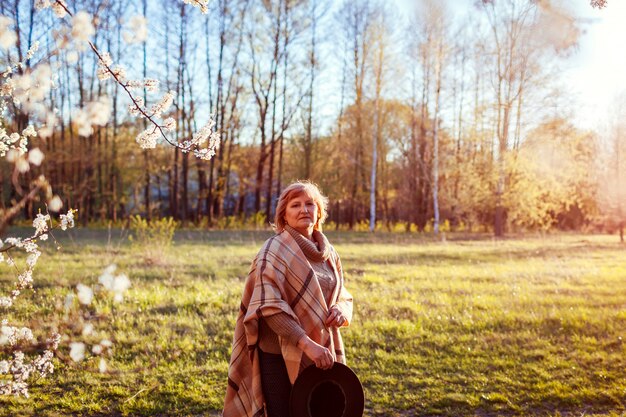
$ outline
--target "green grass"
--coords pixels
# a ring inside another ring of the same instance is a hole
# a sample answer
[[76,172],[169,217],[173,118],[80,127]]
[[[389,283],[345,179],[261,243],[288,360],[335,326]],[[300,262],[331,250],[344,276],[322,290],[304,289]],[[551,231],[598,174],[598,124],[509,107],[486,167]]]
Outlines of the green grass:
[[[349,364],[360,377],[366,392],[366,416],[501,415],[563,416],[626,415],[626,247],[617,243],[615,237],[559,235],[542,238],[496,241],[486,238],[438,242],[413,234],[327,233],[342,258],[347,286],[356,299],[353,326],[343,331]],[[142,251],[128,245],[121,231],[76,230],[62,238],[62,251],[46,250],[36,270],[36,292],[21,299],[10,318],[12,322],[34,324],[43,318],[42,312],[62,318],[64,295],[79,282],[94,284],[102,269],[113,261],[134,283],[123,305],[98,300],[100,334],[115,341],[108,374],[99,374],[95,357],[76,365],[68,359],[68,347],[62,347],[54,376],[31,384],[31,399],[0,398],[0,416],[122,415],[127,416],[217,416],[222,406],[234,322],[245,277],[251,260],[269,232],[178,232],[174,246],[164,256],[147,260]],[[0,277],[0,286],[5,292],[12,278],[5,266]]]

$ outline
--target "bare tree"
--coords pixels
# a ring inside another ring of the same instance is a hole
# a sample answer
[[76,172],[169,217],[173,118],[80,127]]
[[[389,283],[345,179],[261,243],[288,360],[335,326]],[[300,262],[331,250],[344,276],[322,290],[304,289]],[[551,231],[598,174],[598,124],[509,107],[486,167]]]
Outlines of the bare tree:
[[[268,118],[272,105],[275,110],[275,94],[272,98],[277,80],[278,68],[280,61],[280,47],[284,8],[283,4],[284,0],[279,0],[278,4],[266,3],[261,11],[257,11],[260,17],[269,19],[271,25],[268,32],[262,33],[263,28],[257,26],[255,31],[251,28],[248,33],[251,58],[250,68],[251,86],[258,112],[258,129],[261,137],[260,152],[258,160],[255,187],[255,212],[261,212],[261,195],[266,161],[269,155],[267,146],[273,144],[274,137],[270,135],[273,131],[273,125]],[[271,46],[271,55],[266,59],[270,62],[262,62],[263,57],[259,56],[258,46],[254,41],[269,42]]]
[[369,57],[371,45],[369,28],[371,23],[371,9],[368,1],[358,3],[347,1],[343,4],[340,14],[344,28],[344,35],[351,45],[352,65],[351,69],[354,99],[356,131],[354,139],[354,147],[351,151],[352,155],[350,166],[351,170],[350,201],[348,220],[349,228],[353,228],[356,220],[357,198],[357,193],[365,187],[366,181],[365,177],[366,173],[364,163],[365,152],[364,111],[366,67]]
[[495,120],[497,143],[497,182],[495,192],[495,205],[494,232],[496,236],[503,236],[505,221],[505,208],[503,204],[503,198],[506,179],[506,160],[509,147],[509,143],[513,105],[524,89],[526,82],[525,73],[528,62],[529,51],[525,48],[524,40],[528,35],[528,30],[533,21],[536,5],[528,1],[507,0],[499,2],[484,1],[480,3],[487,16],[492,35],[494,59],[494,71],[492,84],[495,90]]
[[386,58],[386,54],[389,47],[387,40],[388,34],[387,19],[386,10],[380,7],[376,21],[372,27],[373,35],[373,70],[375,88],[374,95],[374,131],[372,143],[372,159],[370,181],[370,219],[369,228],[370,232],[374,232],[376,224],[377,169],[378,167],[378,151],[381,140],[381,126],[382,122],[381,107],[380,103],[382,91],[384,86],[384,81]]

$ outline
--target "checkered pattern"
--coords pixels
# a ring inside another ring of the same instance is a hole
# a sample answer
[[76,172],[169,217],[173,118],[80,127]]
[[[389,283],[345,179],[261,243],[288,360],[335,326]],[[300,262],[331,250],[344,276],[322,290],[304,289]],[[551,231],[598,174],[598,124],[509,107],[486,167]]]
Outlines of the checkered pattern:
[[[223,417],[266,417],[264,402],[261,386],[260,369],[258,357],[258,324],[260,318],[283,312],[293,317],[301,326],[312,340],[328,348],[335,355],[335,362],[346,363],[343,343],[338,327],[327,328],[324,323],[329,310],[314,272],[298,244],[288,232],[284,231],[267,240],[253,262],[245,286],[236,325],[228,376],[228,382],[223,413]],[[330,262],[337,278],[337,283],[331,299],[348,320],[343,326],[349,325],[352,317],[352,297],[344,287],[341,263],[336,251],[331,247]],[[293,384],[302,368],[303,352],[285,339],[280,338],[281,350],[287,369],[290,381]]]

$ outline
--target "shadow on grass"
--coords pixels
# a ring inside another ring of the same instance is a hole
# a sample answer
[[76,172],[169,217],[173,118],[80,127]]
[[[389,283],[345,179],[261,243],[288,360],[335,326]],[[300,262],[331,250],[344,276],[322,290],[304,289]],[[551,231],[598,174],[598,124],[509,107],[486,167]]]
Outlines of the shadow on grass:
[[[598,257],[601,252],[613,252],[621,249],[618,245],[595,244],[587,244],[576,247],[572,245],[561,248],[539,246],[533,249],[504,247],[477,247],[459,252],[446,252],[444,247],[439,251],[422,251],[420,247],[416,245],[415,250],[398,254],[374,255],[368,257],[368,264],[388,264],[424,266],[451,266],[470,265],[491,264],[506,261],[532,260],[571,259],[574,252],[585,258],[585,252],[593,252],[591,256]],[[341,257],[347,265],[353,259],[351,255]]]

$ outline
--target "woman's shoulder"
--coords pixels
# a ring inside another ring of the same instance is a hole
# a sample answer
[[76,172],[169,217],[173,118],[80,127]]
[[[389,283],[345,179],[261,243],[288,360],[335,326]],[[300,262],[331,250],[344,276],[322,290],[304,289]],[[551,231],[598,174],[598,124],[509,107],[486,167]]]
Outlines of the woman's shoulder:
[[278,253],[288,240],[289,234],[285,231],[277,233],[266,240],[261,247],[257,255],[261,255],[265,253]]
[[335,248],[332,244],[329,243],[328,245],[330,254],[330,257],[335,261],[339,259],[339,255]]

